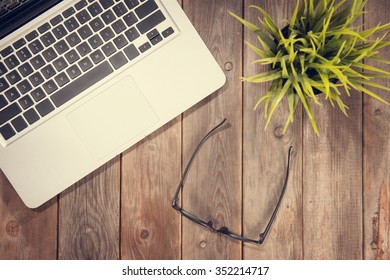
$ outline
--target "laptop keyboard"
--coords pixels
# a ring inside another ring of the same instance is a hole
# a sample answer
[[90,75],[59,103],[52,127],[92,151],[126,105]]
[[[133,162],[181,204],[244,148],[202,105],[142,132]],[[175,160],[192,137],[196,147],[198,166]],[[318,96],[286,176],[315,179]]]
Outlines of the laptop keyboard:
[[96,83],[137,58],[141,57],[157,46],[166,38],[175,32],[168,24],[161,31],[160,24],[167,19],[154,0],[127,0],[123,1],[105,0],[83,0],[54,17],[23,37],[18,39],[8,46],[1,47],[0,54],[0,133],[5,140],[12,140],[42,119],[47,118],[62,106]]

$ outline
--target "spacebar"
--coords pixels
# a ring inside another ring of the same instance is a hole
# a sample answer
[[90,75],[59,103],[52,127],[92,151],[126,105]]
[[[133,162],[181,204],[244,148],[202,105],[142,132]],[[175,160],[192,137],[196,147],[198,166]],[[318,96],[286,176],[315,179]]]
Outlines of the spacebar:
[[114,71],[107,61],[103,63],[94,68],[79,78],[58,91],[51,96],[51,100],[52,100],[56,107],[59,107],[81,93],[88,88],[104,78]]

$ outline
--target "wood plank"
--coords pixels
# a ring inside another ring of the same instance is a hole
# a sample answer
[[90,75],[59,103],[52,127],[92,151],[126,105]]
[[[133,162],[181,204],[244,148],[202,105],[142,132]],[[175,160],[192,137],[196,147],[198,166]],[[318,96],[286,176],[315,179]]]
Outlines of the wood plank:
[[[207,220],[213,220],[216,227],[227,226],[231,230],[239,234],[241,233],[241,206],[242,182],[241,172],[242,124],[241,71],[242,39],[241,26],[234,21],[228,14],[228,10],[241,14],[241,1],[209,1],[205,0],[197,1],[188,1],[183,1],[185,11],[218,62],[225,71],[228,80],[224,87],[189,110],[184,114],[183,127],[183,164],[187,163],[196,145],[208,130],[226,117],[231,127],[219,132],[207,141],[202,148],[192,166],[184,187],[182,203],[184,208]],[[187,219],[183,218],[183,226],[182,249],[183,259],[240,259],[242,255],[240,242],[214,234],[200,226],[193,223]]]
[[181,166],[181,116],[175,119],[143,140],[138,144],[124,153],[122,160],[122,184],[121,255],[121,259],[180,259],[180,216],[171,208],[171,201],[180,178]]
[[[363,229],[362,220],[362,106],[362,92],[352,91],[349,98],[344,91],[341,97],[349,108],[348,113],[349,117],[344,116],[340,109],[336,105],[334,109],[325,98],[324,94],[320,95],[321,106],[312,105],[313,113],[317,123],[320,136],[315,134],[306,115],[304,115],[303,140],[303,217],[304,259],[362,259],[362,233]],[[356,22],[356,26],[364,22]]]
[[119,242],[120,190],[120,157],[118,156],[80,181],[60,195],[59,212],[59,244],[58,255],[59,259],[119,259]]
[[[289,183],[276,219],[263,245],[256,245],[244,244],[244,259],[302,259],[302,235],[302,152],[301,133],[302,125],[300,109],[296,111],[294,123],[290,125],[284,136],[282,132],[288,115],[288,107],[287,102],[283,101],[275,113],[266,131],[264,131],[266,120],[264,116],[264,106],[260,106],[258,110],[253,110],[258,98],[268,91],[270,84],[256,84],[244,83],[244,119],[243,168],[244,196],[243,227],[245,236],[257,239],[267,224],[279,198],[286,170],[288,149],[292,144],[294,151],[290,172]],[[282,19],[291,17],[292,11],[295,6],[295,1],[280,0],[276,1],[259,1],[245,1],[244,13],[246,19],[254,23],[258,22],[258,16],[263,17],[257,10],[249,8],[249,5],[258,5],[268,12],[277,24],[282,28]],[[260,58],[246,46],[244,52],[244,75],[249,76],[268,71],[267,67],[251,63]],[[245,40],[255,45],[259,45],[257,38],[253,33],[244,29]]]
[[21,200],[1,170],[0,173],[0,259],[55,259],[57,254],[57,198],[54,198],[40,207],[33,210],[26,207]]
[[[389,170],[390,162],[390,107],[370,97],[364,97],[364,238],[364,259],[390,259],[390,174]],[[372,1],[368,1],[366,8],[367,13],[365,17],[365,27],[370,28],[375,26],[380,22],[383,24],[389,21],[390,13],[390,2],[385,0],[376,0]],[[378,89],[373,91],[388,101],[390,101],[388,92]],[[389,65],[377,63],[369,63],[384,70],[390,71]],[[386,59],[390,59],[388,48],[382,50],[380,56]],[[390,80],[377,80],[383,85],[390,87]]]

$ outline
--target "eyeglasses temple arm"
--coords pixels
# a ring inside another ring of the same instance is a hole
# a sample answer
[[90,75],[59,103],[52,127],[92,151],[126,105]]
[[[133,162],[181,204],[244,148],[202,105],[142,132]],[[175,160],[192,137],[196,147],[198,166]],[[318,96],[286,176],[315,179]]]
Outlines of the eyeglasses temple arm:
[[275,208],[267,225],[266,228],[263,233],[260,234],[260,239],[259,243],[262,244],[270,229],[273,223],[279,208],[283,197],[285,192],[288,181],[289,175],[290,163],[292,151],[293,146],[290,146],[288,154],[288,159],[286,175],[283,187],[279,199]]
[[218,129],[224,124],[227,119],[225,117],[222,121],[207,133],[198,144],[189,161],[184,171],[173,199],[171,204],[174,209],[178,210],[178,205],[177,207],[179,193],[182,188],[189,169],[194,159],[204,142]]

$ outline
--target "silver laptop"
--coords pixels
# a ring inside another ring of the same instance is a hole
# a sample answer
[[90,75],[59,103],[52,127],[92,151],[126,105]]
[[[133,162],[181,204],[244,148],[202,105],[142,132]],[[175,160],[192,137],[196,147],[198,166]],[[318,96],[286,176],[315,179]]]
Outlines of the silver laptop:
[[176,0],[93,0],[71,1],[23,0],[17,1],[7,0],[0,3],[0,167],[26,205],[32,209],[39,206],[172,119],[222,86],[225,81],[225,75],[198,35]]

